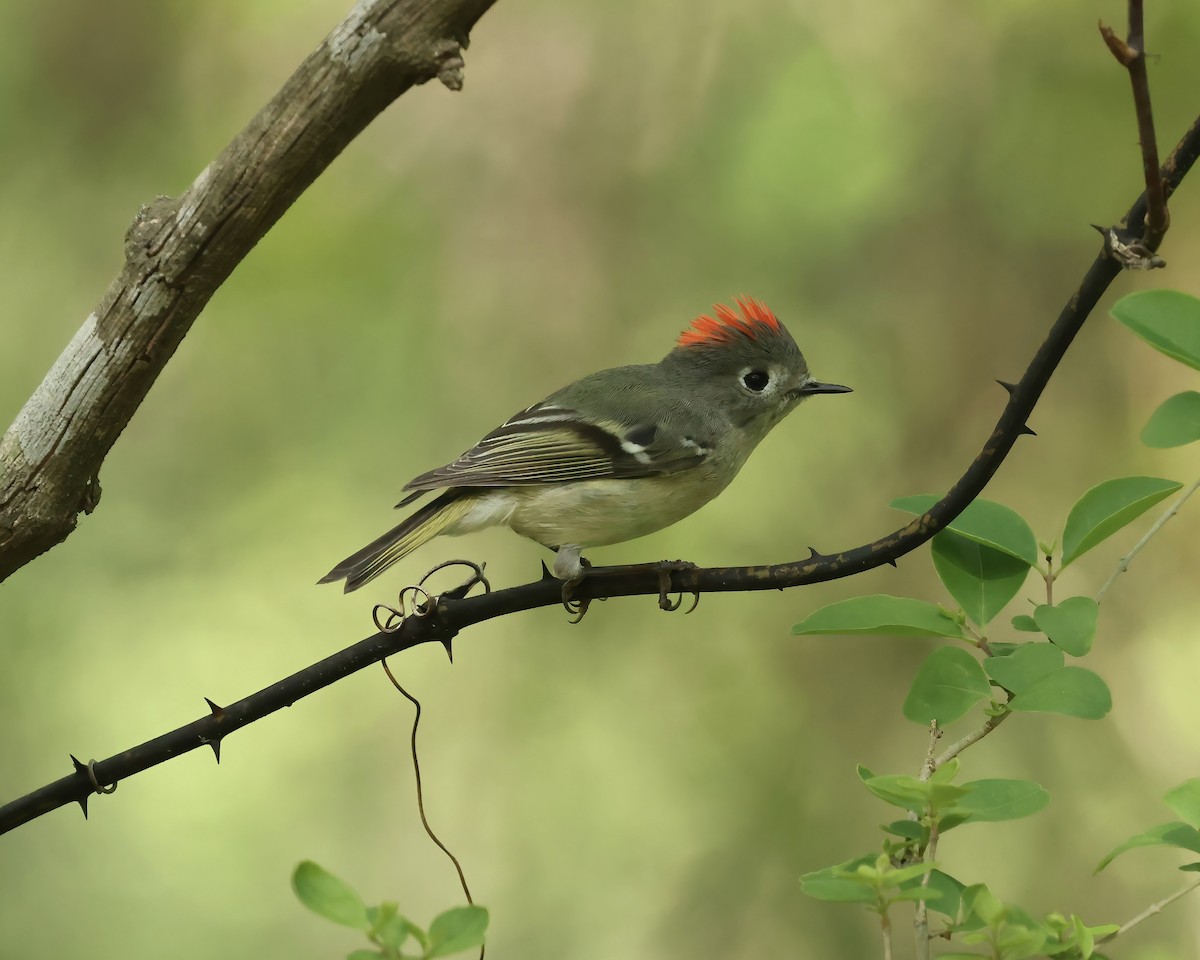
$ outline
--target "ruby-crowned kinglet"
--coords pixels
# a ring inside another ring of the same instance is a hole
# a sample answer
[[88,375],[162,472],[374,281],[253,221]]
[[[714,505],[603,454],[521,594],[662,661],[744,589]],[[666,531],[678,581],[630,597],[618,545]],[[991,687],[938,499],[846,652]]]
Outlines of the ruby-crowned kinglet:
[[500,524],[557,552],[552,571],[560,580],[578,582],[587,564],[580,554],[586,548],[630,540],[671,525],[712,500],[731,482],[761,439],[808,395],[850,392],[848,387],[815,381],[791,335],[766,306],[752,298],[738,298],[738,312],[717,304],[714,317],[700,315],[678,339],[675,348],[656,364],[617,367],[589,375],[516,414],[452,462],[414,478],[402,488],[413,492],[396,506],[406,506],[430,491],[443,491],[388,532],[336,565],[320,582],[345,581],[345,592],[357,589],[433,537],[442,534],[457,535]]

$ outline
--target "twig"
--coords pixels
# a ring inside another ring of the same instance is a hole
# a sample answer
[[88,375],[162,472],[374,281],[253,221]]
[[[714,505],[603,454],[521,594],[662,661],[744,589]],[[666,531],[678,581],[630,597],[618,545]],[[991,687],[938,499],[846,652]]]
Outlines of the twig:
[[1120,574],[1127,570],[1132,560],[1162,528],[1172,517],[1176,515],[1184,504],[1200,486],[1200,477],[1186,488],[1184,492],[1173,504],[1147,531],[1137,542],[1126,555],[1122,557],[1113,571],[1095,596],[1095,600],[1098,604],[1104,595]]
[[887,909],[885,907],[880,913],[883,943],[883,960],[891,960],[892,956],[892,931],[890,919]]
[[1182,888],[1166,898],[1148,907],[1123,925],[1117,930],[1100,939],[1097,943],[1108,942],[1126,933],[1131,929],[1145,920],[1160,913],[1164,908],[1200,886],[1200,878],[1192,883]]
[[936,719],[930,722],[930,737],[926,755],[919,776],[920,781],[928,781],[937,768],[937,763],[934,758],[937,744],[943,735]]
[[[924,873],[921,883],[922,897],[917,903],[914,921],[914,929],[916,953],[918,960],[927,960],[930,956],[927,901],[925,897],[932,869]],[[939,825],[936,817],[930,817],[930,835],[923,859],[924,863],[933,863],[936,858],[939,835]]]
[[1128,0],[1128,38],[1123,42],[1111,28],[1100,22],[1099,27],[1103,39],[1119,63],[1127,69],[1131,83],[1143,162],[1143,169],[1148,201],[1142,241],[1153,250],[1157,248],[1169,226],[1169,212],[1166,205],[1166,195],[1160,171],[1144,47],[1143,0]]
[[1012,713],[1007,711],[991,717],[979,728],[966,735],[946,749],[935,761],[935,768],[943,765],[980,740],[987,736]]

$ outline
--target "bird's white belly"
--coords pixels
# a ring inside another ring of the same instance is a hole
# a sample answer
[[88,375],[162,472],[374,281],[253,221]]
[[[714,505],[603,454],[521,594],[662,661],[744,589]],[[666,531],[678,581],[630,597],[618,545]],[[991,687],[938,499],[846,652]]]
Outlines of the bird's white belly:
[[456,534],[500,524],[544,545],[554,547],[570,544],[587,548],[632,540],[670,525],[698,509],[722,491],[730,478],[712,475],[700,476],[688,472],[652,478],[587,480],[564,484],[535,485],[480,491],[475,504],[450,532]]

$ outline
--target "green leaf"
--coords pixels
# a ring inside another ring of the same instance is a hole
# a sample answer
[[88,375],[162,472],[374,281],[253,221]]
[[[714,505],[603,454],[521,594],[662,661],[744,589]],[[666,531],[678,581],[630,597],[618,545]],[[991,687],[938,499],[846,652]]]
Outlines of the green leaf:
[[1096,630],[1098,611],[1098,604],[1089,597],[1077,596],[1060,601],[1056,606],[1041,605],[1036,608],[1034,618],[1037,625],[1056,646],[1075,657],[1084,656],[1090,651]]
[[837,602],[818,609],[792,628],[793,635],[830,634],[884,634],[896,636],[933,636],[959,638],[964,636],[961,626],[937,606],[920,600],[882,595],[870,595]]
[[929,783],[948,783],[953,781],[959,771],[960,765],[959,758],[955,757],[940,766],[932,773],[928,779]]
[[887,883],[898,887],[915,879],[919,879],[934,868],[935,864],[928,862],[918,862],[904,867],[894,868],[887,871],[885,877]]
[[883,775],[864,780],[864,785],[876,796],[888,803],[915,812],[923,812],[928,808],[939,810],[951,805],[967,793],[967,788],[950,784],[940,784],[905,775]]
[[1185,872],[1200,872],[1200,862],[1192,862],[1192,863],[1181,865],[1178,869]]
[[930,908],[939,912],[952,919],[957,917],[961,900],[961,895],[965,887],[960,881],[939,870],[935,870],[929,874],[928,890],[939,890],[940,896],[935,900],[930,901]]
[[920,841],[924,839],[925,831],[921,824],[914,820],[904,819],[891,822],[881,827],[887,833],[909,840]]
[[1155,410],[1141,433],[1142,442],[1153,448],[1171,448],[1191,443],[1200,438],[1200,392],[1186,391],[1170,397]]
[[951,531],[944,531],[933,538],[931,546],[932,559],[939,578],[970,619],[981,627],[991,621],[1021,589],[1030,568],[1025,561],[978,543]]
[[1015,630],[1023,632],[1041,632],[1032,616],[1023,614],[1012,617],[1011,624]]
[[1186,781],[1168,792],[1164,797],[1165,802],[1177,816],[1193,827],[1200,828],[1200,777]]
[[964,784],[969,792],[954,804],[952,812],[958,823],[981,822],[995,822],[1017,819],[1032,815],[1045,807],[1049,803],[1050,795],[1039,784],[1029,781],[1014,779],[982,779]]
[[1041,954],[1049,933],[1034,921],[1030,925],[1016,924],[1011,921],[1005,924],[997,941],[1000,956],[1008,960],[1022,960]]
[[1200,854],[1200,831],[1186,823],[1176,821],[1159,825],[1133,837],[1118,846],[1102,859],[1094,872],[1099,873],[1119,855],[1131,849],[1146,846],[1173,846]]
[[1149,477],[1126,477],[1106,481],[1091,488],[1078,500],[1069,513],[1064,530],[1062,566],[1066,566],[1182,486],[1179,482]]
[[1065,659],[1062,650],[1050,643],[1036,642],[1026,644],[1007,656],[986,658],[984,662],[984,668],[988,675],[1004,688],[1014,694],[1021,693],[1042,677],[1063,667]]
[[906,901],[918,901],[923,899],[927,900],[930,904],[940,896],[940,892],[933,889],[928,889],[924,891],[917,888],[906,888],[888,894],[887,899],[890,903]]
[[[992,501],[975,499],[945,528],[968,539],[1021,560],[1030,566],[1036,566],[1038,559],[1036,538],[1023,518],[1009,507]],[[920,495],[894,499],[889,506],[921,516],[941,498],[933,495]]]
[[974,884],[964,889],[962,896],[962,900],[967,914],[978,918],[987,926],[995,928],[1004,920],[1008,912],[1004,904],[992,894],[985,884]]
[[991,695],[991,687],[978,660],[968,652],[959,648],[946,646],[933,651],[922,664],[906,698],[903,707],[904,717],[926,727],[935,719],[942,725],[946,725],[964,716],[976,702]]
[[841,864],[805,874],[800,879],[802,892],[818,900],[829,902],[873,903],[876,899],[873,886],[862,878],[858,878],[856,872],[859,866],[868,865],[874,862],[874,855],[868,855],[851,860]]
[[1090,960],[1095,948],[1094,934],[1086,926],[1080,917],[1073,914],[1071,918],[1073,927],[1074,941],[1082,956],[1082,960]]
[[489,917],[486,909],[478,906],[463,906],[446,911],[435,918],[429,928],[427,958],[442,957],[478,946],[484,943]]
[[398,914],[398,905],[393,902],[385,902],[379,907],[368,907],[367,913],[371,926],[370,932],[384,944],[398,950],[408,938],[410,924],[404,917]]
[[1129,294],[1111,307],[1111,313],[1118,321],[1159,351],[1195,369],[1200,369],[1200,300],[1187,294],[1170,290],[1151,290]]
[[364,931],[370,931],[371,925],[364,903],[356,892],[341,880],[311,860],[305,860],[298,864],[292,876],[292,886],[297,897],[308,909],[336,923]]
[[1009,708],[1014,711],[1041,712],[1057,713],[1087,719],[1100,719],[1111,710],[1111,695],[1104,681],[1092,671],[1077,666],[1066,666],[1041,676],[1010,701]]

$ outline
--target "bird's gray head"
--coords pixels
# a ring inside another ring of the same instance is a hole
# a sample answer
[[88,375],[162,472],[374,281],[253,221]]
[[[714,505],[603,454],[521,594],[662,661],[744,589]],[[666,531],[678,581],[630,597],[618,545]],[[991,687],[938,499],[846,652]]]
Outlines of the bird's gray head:
[[736,425],[743,426],[759,420],[765,430],[777,423],[806,397],[814,394],[849,392],[851,388],[813,380],[804,357],[787,330],[768,307],[753,298],[738,297],[736,311],[722,304],[714,306],[715,316],[701,315],[681,334],[674,349],[663,359],[662,364],[695,383],[697,389],[720,403]]

